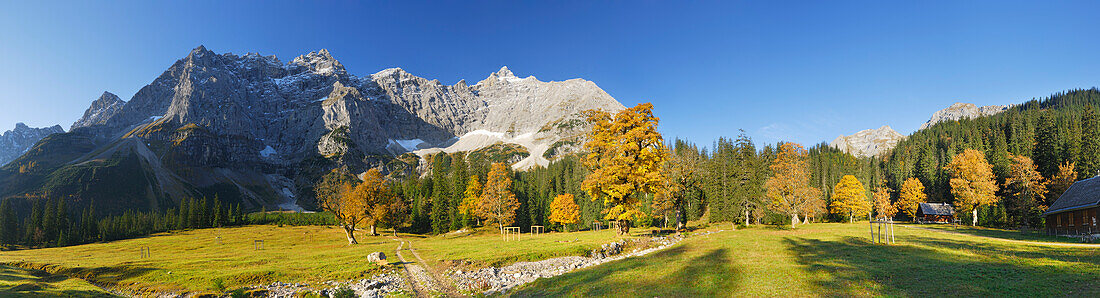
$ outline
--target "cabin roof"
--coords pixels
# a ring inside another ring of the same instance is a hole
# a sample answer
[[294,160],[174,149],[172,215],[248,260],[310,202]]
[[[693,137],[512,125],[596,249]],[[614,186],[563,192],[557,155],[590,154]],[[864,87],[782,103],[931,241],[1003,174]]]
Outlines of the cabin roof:
[[950,216],[954,214],[954,210],[952,206],[946,203],[919,203],[919,209],[920,213],[924,215],[939,215]]
[[1045,214],[1050,214],[1057,213],[1079,209],[1087,207],[1096,206],[1100,201],[1100,176],[1095,177],[1075,182],[1053,203]]

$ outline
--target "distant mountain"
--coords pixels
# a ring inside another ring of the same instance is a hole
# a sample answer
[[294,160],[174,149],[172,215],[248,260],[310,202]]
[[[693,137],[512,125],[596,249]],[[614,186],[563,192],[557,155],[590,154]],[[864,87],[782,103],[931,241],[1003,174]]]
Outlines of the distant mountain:
[[995,105],[979,107],[974,104],[968,103],[956,103],[946,108],[934,113],[930,119],[919,128],[925,129],[937,123],[947,121],[959,120],[963,119],[994,115],[1006,111],[1014,105]]
[[859,157],[883,156],[896,146],[896,144],[905,138],[905,137],[888,126],[883,126],[877,129],[869,129],[860,131],[852,135],[846,136],[839,136],[830,142],[830,146]]
[[[246,209],[312,207],[312,185],[326,170],[343,165],[357,172],[376,167],[392,173],[408,172],[421,166],[420,158],[438,152],[470,151],[490,155],[521,168],[548,164],[549,160],[578,147],[588,126],[580,113],[587,109],[620,110],[625,107],[590,81],[579,79],[544,83],[534,77],[518,78],[506,66],[471,86],[464,80],[449,86],[393,68],[362,77],[351,75],[326,49],[300,56],[285,64],[274,56],[217,54],[200,45],[125,102],[107,92],[93,103],[69,133],[45,139],[27,154],[0,169],[0,196],[33,195],[68,197],[125,208],[164,209],[189,196],[217,196],[228,203],[242,203]],[[19,165],[29,165],[31,170],[17,171]]]
[[65,131],[58,125],[41,128],[31,128],[23,123],[17,123],[14,129],[7,131],[0,135],[0,165],[4,165],[18,157],[26,152],[37,142],[48,135],[56,133],[62,133]]

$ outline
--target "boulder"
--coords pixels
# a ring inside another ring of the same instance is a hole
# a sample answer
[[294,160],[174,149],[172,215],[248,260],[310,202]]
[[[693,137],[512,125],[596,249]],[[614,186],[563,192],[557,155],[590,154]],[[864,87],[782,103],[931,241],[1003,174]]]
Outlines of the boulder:
[[370,254],[369,254],[367,258],[369,262],[381,264],[383,265],[388,263],[386,260],[386,255],[382,252],[374,252]]

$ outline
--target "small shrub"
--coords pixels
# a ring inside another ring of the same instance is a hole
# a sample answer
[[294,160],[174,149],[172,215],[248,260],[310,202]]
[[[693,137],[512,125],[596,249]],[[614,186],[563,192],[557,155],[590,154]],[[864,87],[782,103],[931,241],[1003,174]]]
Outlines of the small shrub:
[[333,293],[331,297],[336,298],[355,298],[357,297],[356,293],[352,290],[348,288],[337,288]]
[[213,280],[212,281],[212,289],[219,292],[225,292],[226,288],[224,280],[221,278],[217,278]]

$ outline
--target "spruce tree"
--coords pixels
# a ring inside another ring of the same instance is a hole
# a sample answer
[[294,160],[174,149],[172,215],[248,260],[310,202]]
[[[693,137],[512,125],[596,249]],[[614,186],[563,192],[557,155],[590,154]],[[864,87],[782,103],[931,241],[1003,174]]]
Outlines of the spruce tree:
[[0,204],[0,244],[7,245],[15,244],[15,240],[18,236],[19,230],[18,232],[17,221],[13,208],[11,205],[11,199],[5,198]]
[[58,202],[56,198],[46,199],[46,204],[43,213],[42,230],[43,230],[41,239],[39,239],[40,244],[46,244],[56,239],[58,230],[59,221]]
[[1087,105],[1082,116],[1082,132],[1080,141],[1081,145],[1081,150],[1077,160],[1077,164],[1079,179],[1083,179],[1095,176],[1100,174],[1100,114],[1093,105]]
[[1058,130],[1054,120],[1051,115],[1045,113],[1039,117],[1036,129],[1036,140],[1034,152],[1034,162],[1038,167],[1041,174],[1045,177],[1053,177],[1057,172],[1059,163],[1059,145]]
[[177,229],[182,230],[189,228],[190,222],[190,208],[189,204],[190,198],[183,198],[180,202],[179,213],[176,225]]

